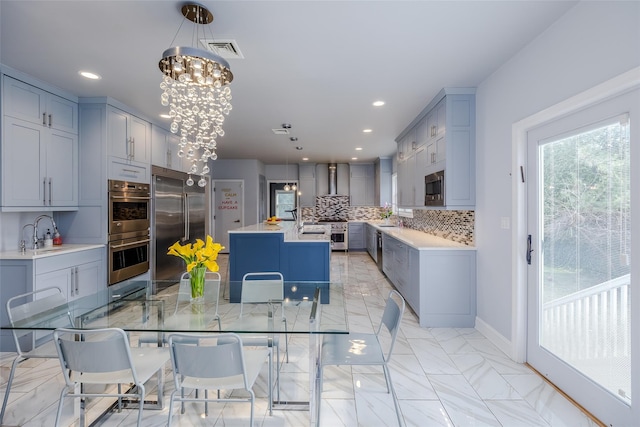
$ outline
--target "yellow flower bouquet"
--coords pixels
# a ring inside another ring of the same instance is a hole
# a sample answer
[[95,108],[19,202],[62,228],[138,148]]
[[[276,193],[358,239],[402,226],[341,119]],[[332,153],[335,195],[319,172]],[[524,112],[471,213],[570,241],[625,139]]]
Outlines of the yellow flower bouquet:
[[214,243],[211,236],[206,236],[206,243],[200,239],[196,239],[196,243],[182,245],[177,241],[170,247],[167,254],[180,257],[185,261],[187,270],[190,274],[191,292],[192,299],[201,298],[204,294],[205,273],[207,269],[213,272],[219,271],[219,267],[216,261],[218,254],[224,247],[218,243]]

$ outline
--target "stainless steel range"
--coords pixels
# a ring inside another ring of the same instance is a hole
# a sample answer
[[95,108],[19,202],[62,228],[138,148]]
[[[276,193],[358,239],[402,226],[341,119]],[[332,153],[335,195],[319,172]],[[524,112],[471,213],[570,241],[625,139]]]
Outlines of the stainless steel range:
[[327,220],[321,220],[318,222],[325,224],[329,224],[331,227],[331,232],[332,250],[341,250],[348,251],[348,224],[347,220],[333,219],[329,219]]

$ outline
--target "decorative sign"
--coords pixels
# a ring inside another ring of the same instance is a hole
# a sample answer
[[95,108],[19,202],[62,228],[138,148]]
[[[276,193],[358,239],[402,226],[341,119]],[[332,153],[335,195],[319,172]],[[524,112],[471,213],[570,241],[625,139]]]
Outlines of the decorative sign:
[[230,188],[224,188],[220,190],[222,196],[218,206],[217,205],[217,210],[238,210],[240,205],[239,200],[239,195],[237,191]]

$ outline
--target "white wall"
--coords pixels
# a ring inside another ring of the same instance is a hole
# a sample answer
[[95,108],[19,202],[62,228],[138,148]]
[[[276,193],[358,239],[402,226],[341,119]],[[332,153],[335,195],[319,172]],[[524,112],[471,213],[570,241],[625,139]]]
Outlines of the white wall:
[[578,4],[478,86],[476,102],[477,114],[477,187],[476,223],[478,307],[478,319],[506,339],[511,342],[512,306],[511,268],[503,262],[512,258],[511,230],[500,228],[501,217],[510,217],[512,204],[511,191],[512,179],[519,179],[519,172],[512,171],[511,158],[512,124],[535,113],[640,65],[640,2],[582,2]]

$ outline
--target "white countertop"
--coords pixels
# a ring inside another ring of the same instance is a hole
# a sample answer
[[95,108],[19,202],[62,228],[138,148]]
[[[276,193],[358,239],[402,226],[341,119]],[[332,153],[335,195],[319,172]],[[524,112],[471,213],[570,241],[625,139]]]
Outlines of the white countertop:
[[419,231],[407,228],[383,226],[385,222],[379,221],[363,221],[373,226],[377,229],[390,236],[397,239],[414,248],[420,250],[476,250],[476,246],[471,246]]
[[280,233],[284,234],[284,242],[306,242],[313,241],[330,243],[330,225],[319,225],[305,226],[303,230],[314,231],[320,231],[324,230],[325,234],[303,234],[299,233],[296,227],[296,223],[292,221],[282,221],[274,225],[265,223],[261,223],[243,227],[233,230],[229,230],[229,233]]
[[42,248],[37,250],[27,249],[24,254],[18,250],[0,252],[0,259],[9,260],[30,260],[66,254],[98,248],[104,248],[106,245],[98,244],[64,244],[59,246],[55,246],[48,248]]

